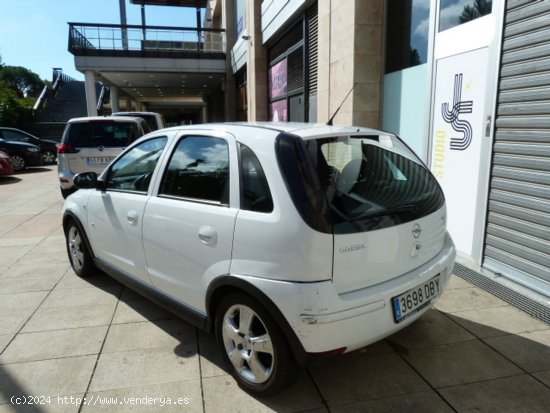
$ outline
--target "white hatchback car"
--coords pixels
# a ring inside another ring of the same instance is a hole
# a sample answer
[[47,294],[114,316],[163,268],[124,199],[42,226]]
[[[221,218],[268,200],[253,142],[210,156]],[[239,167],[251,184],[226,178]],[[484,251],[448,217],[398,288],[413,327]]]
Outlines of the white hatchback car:
[[389,133],[363,128],[300,124],[217,124],[170,128],[150,133],[125,150],[99,177],[94,173],[82,173],[73,180],[82,189],[65,200],[63,222],[71,265],[79,276],[89,275],[96,267],[196,325],[214,333],[230,372],[242,387],[253,394],[273,394],[291,381],[299,365],[313,358],[349,352],[386,337],[418,319],[440,295],[451,276],[456,250],[446,230],[446,208],[442,190],[428,169],[402,141]]

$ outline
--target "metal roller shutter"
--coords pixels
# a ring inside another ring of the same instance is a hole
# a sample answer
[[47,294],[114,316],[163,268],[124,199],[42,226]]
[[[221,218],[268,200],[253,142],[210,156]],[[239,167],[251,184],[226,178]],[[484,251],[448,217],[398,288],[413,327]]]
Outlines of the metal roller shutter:
[[484,267],[529,284],[534,284],[550,293],[550,1],[509,0],[507,4],[502,55],[490,195],[484,257]]

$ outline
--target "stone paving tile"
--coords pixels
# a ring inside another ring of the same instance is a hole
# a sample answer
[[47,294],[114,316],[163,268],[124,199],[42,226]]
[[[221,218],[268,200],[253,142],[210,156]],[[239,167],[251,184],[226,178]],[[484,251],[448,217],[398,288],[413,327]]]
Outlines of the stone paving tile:
[[253,413],[274,412],[301,412],[315,408],[319,409],[324,407],[322,400],[313,383],[307,374],[303,371],[295,383],[290,387],[285,389],[275,396],[268,398],[261,398],[251,396],[239,389],[232,377],[228,375],[205,378],[203,380],[203,387],[205,411],[207,413],[227,412],[244,413],[255,412]]
[[47,264],[43,265],[39,264],[17,264],[4,271],[0,276],[0,279],[9,278],[18,278],[22,279],[27,278],[33,278],[40,277],[44,275],[46,276],[57,277],[59,280],[65,274],[69,267],[68,262],[61,264]]
[[111,277],[103,273],[95,274],[89,277],[84,278],[78,277],[70,267],[56,287],[56,290],[67,289],[90,288],[101,288],[109,286],[116,286],[123,287],[120,283]]
[[16,334],[3,334],[1,335],[0,336],[0,354],[1,354],[12,339],[15,335]]
[[68,357],[98,354],[100,350],[106,334],[108,326],[98,326],[92,327],[33,333],[24,333],[18,334],[0,357],[0,364],[34,361]]
[[214,335],[199,330],[199,340],[198,338],[201,367],[201,375],[203,378],[227,375],[229,371],[226,371],[223,359],[219,348],[216,343]]
[[429,390],[428,386],[420,376],[398,355],[394,353],[362,354],[357,352],[353,352],[332,360],[327,360],[315,366],[311,366],[309,369],[318,387],[330,406],[347,404],[405,394],[416,393]]
[[394,413],[408,413],[412,412],[433,413],[452,413],[453,409],[434,391],[402,395],[353,404],[337,406],[331,406],[331,413],[385,413],[389,412]]
[[46,292],[27,292],[25,293],[16,293],[3,296],[0,302],[0,334],[4,334],[17,333],[37,308],[44,299],[48,293]]
[[406,349],[416,348],[472,340],[476,338],[465,329],[445,315],[436,310],[430,310],[417,321],[404,329],[388,338],[389,341]]
[[11,396],[27,395],[40,396],[38,395],[51,396],[69,394],[84,393],[89,382],[97,356],[76,357],[2,365],[0,369],[0,404],[8,403]]
[[25,246],[0,246],[0,265],[9,267],[13,265],[19,261],[24,255],[28,254],[32,250],[32,246],[27,245]]
[[78,413],[80,406],[77,402],[78,399],[82,399],[83,394],[73,395],[73,399],[71,404],[70,395],[64,396],[55,396],[48,399],[42,399],[43,403],[39,406],[35,405],[14,405],[10,403],[8,404],[0,404],[0,413]]
[[498,353],[479,340],[475,340],[412,350],[404,356],[420,375],[426,379],[434,388],[453,386],[521,374],[521,370]]
[[471,310],[453,313],[450,317],[473,334],[480,338],[485,338],[499,336],[509,334],[515,334],[550,329],[549,325],[535,319],[517,308],[508,305],[504,307]]
[[84,305],[60,308],[62,307],[39,308],[27,323],[21,332],[35,332],[85,327],[105,325],[109,325],[116,307],[116,301],[110,304],[100,305]]
[[107,305],[116,304],[121,290],[121,286],[110,286],[102,288],[83,288],[63,290],[54,289],[49,295],[40,308],[57,308],[61,309],[78,306]]
[[440,391],[442,395],[458,412],[501,413],[548,413],[550,404],[550,390],[528,375],[521,375],[507,378],[443,389]]
[[435,305],[435,308],[443,312],[452,313],[467,310],[506,306],[508,304],[496,297],[476,287],[464,288],[445,290]]
[[535,377],[543,383],[548,387],[550,388],[550,370],[544,372],[534,373],[533,376]]
[[490,338],[485,340],[487,344],[526,371],[530,373],[550,370],[550,328],[549,330],[537,331],[529,333],[524,333],[516,335],[509,335]]
[[131,301],[127,302],[120,301],[117,307],[112,324],[121,324],[146,321],[152,321],[177,318],[174,315],[161,307],[143,298],[138,301]]
[[86,395],[87,404],[83,406],[82,412],[90,412],[101,411],[121,413],[128,412],[160,412],[164,413],[189,412],[203,413],[203,406],[201,388],[201,382],[198,378],[193,380],[188,380],[119,389],[110,390],[99,392],[91,392]]
[[30,214],[26,215],[0,215],[0,239],[6,234],[13,230],[27,221],[33,218],[34,215]]
[[196,332],[194,327],[184,321],[176,319],[170,320],[161,320],[153,322],[144,322],[124,324],[112,325],[106,338],[103,353],[167,347],[191,355],[196,351]]
[[92,392],[122,388],[158,384],[186,380],[200,380],[199,359],[196,350],[190,355],[176,352],[171,348],[146,349],[130,351],[101,354],[90,386]]
[[17,293],[43,291],[50,291],[55,285],[59,281],[59,277],[39,276],[38,277],[28,278],[0,278],[0,300],[3,295]]
[[472,284],[461,278],[455,275],[452,275],[450,280],[446,287],[447,290],[455,289],[468,288],[472,288],[473,286]]

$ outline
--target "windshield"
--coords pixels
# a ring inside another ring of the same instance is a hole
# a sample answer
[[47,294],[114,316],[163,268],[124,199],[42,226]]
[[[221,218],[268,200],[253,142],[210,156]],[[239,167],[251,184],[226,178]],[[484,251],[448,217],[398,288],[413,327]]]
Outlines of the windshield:
[[351,137],[344,136],[304,141],[310,156],[329,205],[331,221],[334,233],[347,233],[379,229],[411,221],[434,212],[443,206],[444,202],[443,194],[437,182],[430,172],[410,150],[396,138],[388,135]]

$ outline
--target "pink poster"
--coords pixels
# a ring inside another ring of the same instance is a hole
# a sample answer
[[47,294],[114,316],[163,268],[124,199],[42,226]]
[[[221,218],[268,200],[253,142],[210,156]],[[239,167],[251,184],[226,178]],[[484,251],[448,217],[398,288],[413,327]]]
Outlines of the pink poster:
[[270,100],[278,97],[283,95],[287,93],[287,59],[284,59],[270,68],[269,71],[269,96]]

